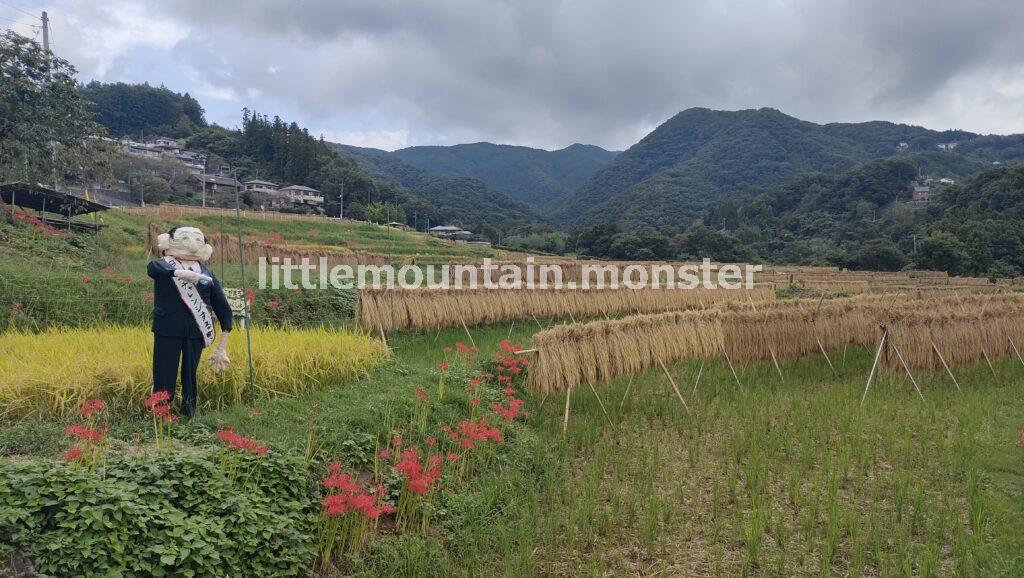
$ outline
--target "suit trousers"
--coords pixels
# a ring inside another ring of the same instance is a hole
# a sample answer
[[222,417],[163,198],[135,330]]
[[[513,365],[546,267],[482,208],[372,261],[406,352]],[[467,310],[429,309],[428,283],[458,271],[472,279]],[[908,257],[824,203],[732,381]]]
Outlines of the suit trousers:
[[178,379],[179,367],[182,388],[181,415],[193,416],[197,401],[197,389],[196,378],[198,366],[205,344],[202,338],[170,337],[154,335],[153,360],[153,392],[166,391],[169,395],[169,399],[173,400]]

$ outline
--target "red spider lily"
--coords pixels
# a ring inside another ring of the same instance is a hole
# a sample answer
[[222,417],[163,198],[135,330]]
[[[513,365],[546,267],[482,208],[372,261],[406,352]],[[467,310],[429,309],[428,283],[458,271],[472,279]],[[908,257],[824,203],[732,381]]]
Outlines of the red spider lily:
[[443,372],[448,370],[449,369],[449,365],[446,361],[442,361],[440,364],[440,370]]
[[492,403],[490,407],[496,412],[503,416],[506,420],[511,421],[520,415],[520,409],[523,404],[523,400],[515,399],[511,399],[509,402],[507,407],[497,403]]
[[253,289],[251,288],[247,288],[245,294],[245,298],[248,303],[251,304],[255,301],[255,294]]
[[106,266],[101,269],[102,273],[107,274],[108,274],[111,272],[111,268],[108,266]]
[[456,351],[461,354],[464,354],[469,352],[469,347],[461,342],[457,342],[455,345]]
[[88,284],[90,280],[88,276],[87,275],[83,275],[81,278],[82,282],[86,284]]
[[436,444],[436,437],[430,437],[425,440],[426,445],[431,446],[437,445]]
[[451,347],[444,347],[443,350],[444,353],[446,354],[451,352]]
[[395,471],[402,473],[405,477],[409,491],[420,496],[428,494],[441,476],[440,465],[440,456],[433,455],[428,457],[425,465],[414,451],[409,450],[403,453],[402,460],[394,466]]
[[125,275],[123,278],[124,283],[127,284],[131,284],[132,282],[132,277],[129,275]]
[[395,508],[392,504],[385,502],[380,505],[380,509],[381,513],[390,515],[395,512]]
[[81,440],[85,440],[97,443],[101,442],[105,435],[99,431],[95,430],[79,425],[70,425],[65,428],[65,433],[69,436],[75,437]]
[[471,405],[475,407],[479,405],[480,401],[478,398],[472,398],[470,401]]
[[92,416],[103,412],[107,409],[105,403],[100,399],[91,399],[84,402],[80,411],[81,415],[86,416]]
[[165,391],[156,391],[150,395],[145,402],[145,406],[150,410],[159,405],[167,404],[170,399],[169,393]]
[[1020,440],[1018,441],[1018,445],[1024,445],[1024,428],[1020,428],[1019,432],[1021,436]]
[[264,445],[260,445],[257,441],[239,434],[234,430],[230,428],[218,431],[215,438],[229,448],[241,452],[248,452],[257,455],[265,455],[268,451],[268,446]]
[[328,464],[327,468],[329,473],[334,474],[339,473],[342,467],[341,462],[335,461]]
[[453,452],[452,453],[448,453],[446,457],[449,461],[453,461],[457,460],[460,456],[461,455]]
[[391,451],[387,450],[381,450],[379,453],[380,458],[385,459],[385,460],[390,458],[392,454]]
[[278,308],[279,304],[277,300],[272,300],[267,303],[268,308],[274,309]]
[[83,449],[75,447],[67,451],[64,457],[65,460],[70,462],[79,459],[83,454]]
[[427,403],[429,399],[429,395],[424,389],[420,387],[415,387],[414,394],[418,400],[422,403]]
[[516,389],[512,386],[508,386],[502,391],[506,394],[504,395],[511,397],[515,395],[516,393]]
[[259,415],[262,411],[259,407],[252,407],[250,411],[253,416]]

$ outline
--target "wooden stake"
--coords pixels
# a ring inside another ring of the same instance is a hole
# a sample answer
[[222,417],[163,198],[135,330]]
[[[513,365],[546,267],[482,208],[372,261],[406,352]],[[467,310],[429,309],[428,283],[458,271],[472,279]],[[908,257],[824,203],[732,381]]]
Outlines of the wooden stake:
[[897,346],[893,342],[892,347],[893,350],[896,354],[898,359],[905,370],[923,403],[925,401],[922,393],[917,383],[904,359],[901,354]]
[[514,329],[516,321],[517,320],[513,319],[508,332],[507,339],[511,339],[511,334]]
[[721,347],[721,350],[726,361],[738,386],[743,389],[742,384],[739,379],[736,371],[731,361],[723,344]]
[[570,400],[572,391],[572,387],[568,387],[566,391],[566,397],[563,420],[563,436],[566,434],[569,420]]
[[994,367],[991,361],[987,352],[984,348],[982,348],[982,352],[985,359],[994,377],[998,377],[994,369]]
[[535,315],[531,313],[531,315],[533,319],[539,328],[543,330],[547,328],[541,324]]
[[472,346],[476,346],[475,342],[463,318],[460,314],[460,322],[463,327],[466,334],[470,341]]
[[633,383],[635,376],[631,374],[626,388],[623,396],[620,402],[620,411],[623,406],[626,399],[627,398]]
[[780,378],[780,381],[784,382],[784,377],[779,364],[775,353],[773,347],[769,344],[769,349],[774,366],[778,373]]
[[670,383],[676,395],[688,413],[690,413],[690,409],[678,388],[674,380],[663,361],[662,361],[660,357],[657,359]]
[[577,322],[571,312],[572,311],[567,311],[568,314],[573,324],[576,324]]
[[695,396],[696,394],[699,383],[704,367],[706,361],[702,358],[699,368],[694,385],[691,396]]
[[848,344],[844,344],[842,362],[844,369],[845,369],[846,364],[847,352]]
[[378,323],[378,327],[381,339],[386,344],[384,345],[388,345],[388,344],[383,327],[381,323]]
[[1024,365],[1024,358],[1022,358],[1021,354],[1009,334],[1007,337],[1009,342],[1020,362]]
[[830,368],[835,375],[836,371],[822,343],[818,337],[815,331],[815,337],[818,345],[821,352],[825,358]]
[[542,400],[537,409],[537,413],[539,413],[549,396],[550,395],[546,393],[543,397]]
[[588,381],[589,386],[597,400],[601,409],[605,416],[609,424],[609,425],[613,425],[609,415],[595,387]]
[[948,365],[934,343],[933,341],[932,346],[933,350],[939,358],[948,375],[950,376],[958,391],[962,393],[961,388],[957,380],[951,371]]
[[871,370],[862,396],[861,405],[862,406],[866,398],[867,393],[876,372],[877,366],[879,361],[888,336],[888,330],[883,325],[883,334],[877,350]]

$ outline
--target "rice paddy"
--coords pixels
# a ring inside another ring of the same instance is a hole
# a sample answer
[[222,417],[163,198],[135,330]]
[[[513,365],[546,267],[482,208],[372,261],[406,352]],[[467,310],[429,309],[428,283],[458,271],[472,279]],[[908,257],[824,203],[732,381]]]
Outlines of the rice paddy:
[[[86,399],[101,398],[115,408],[139,408],[151,391],[153,338],[149,329],[142,327],[108,327],[89,329],[60,329],[39,333],[6,333],[0,343],[0,418],[21,417],[32,414],[59,417],[76,413]],[[199,382],[203,384],[201,401],[212,406],[239,403],[244,399],[263,399],[275,396],[294,396],[321,383],[366,375],[388,355],[386,345],[362,335],[344,331],[279,329],[268,327],[252,330],[253,370],[253,390],[248,391],[248,368],[244,330],[237,331],[228,341],[228,353],[232,361],[224,373],[214,374],[205,360],[200,364]]]

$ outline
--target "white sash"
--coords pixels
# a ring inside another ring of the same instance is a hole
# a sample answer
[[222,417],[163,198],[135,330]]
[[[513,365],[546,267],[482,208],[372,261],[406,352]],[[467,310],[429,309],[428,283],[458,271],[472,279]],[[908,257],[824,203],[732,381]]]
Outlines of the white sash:
[[[202,334],[206,346],[210,346],[213,342],[215,337],[215,330],[213,322],[213,316],[199,294],[197,287],[193,284],[177,277],[172,276],[173,281],[177,287],[179,294],[187,307],[191,312],[199,330]],[[178,260],[171,256],[164,256],[163,259],[175,269],[186,269]]]

